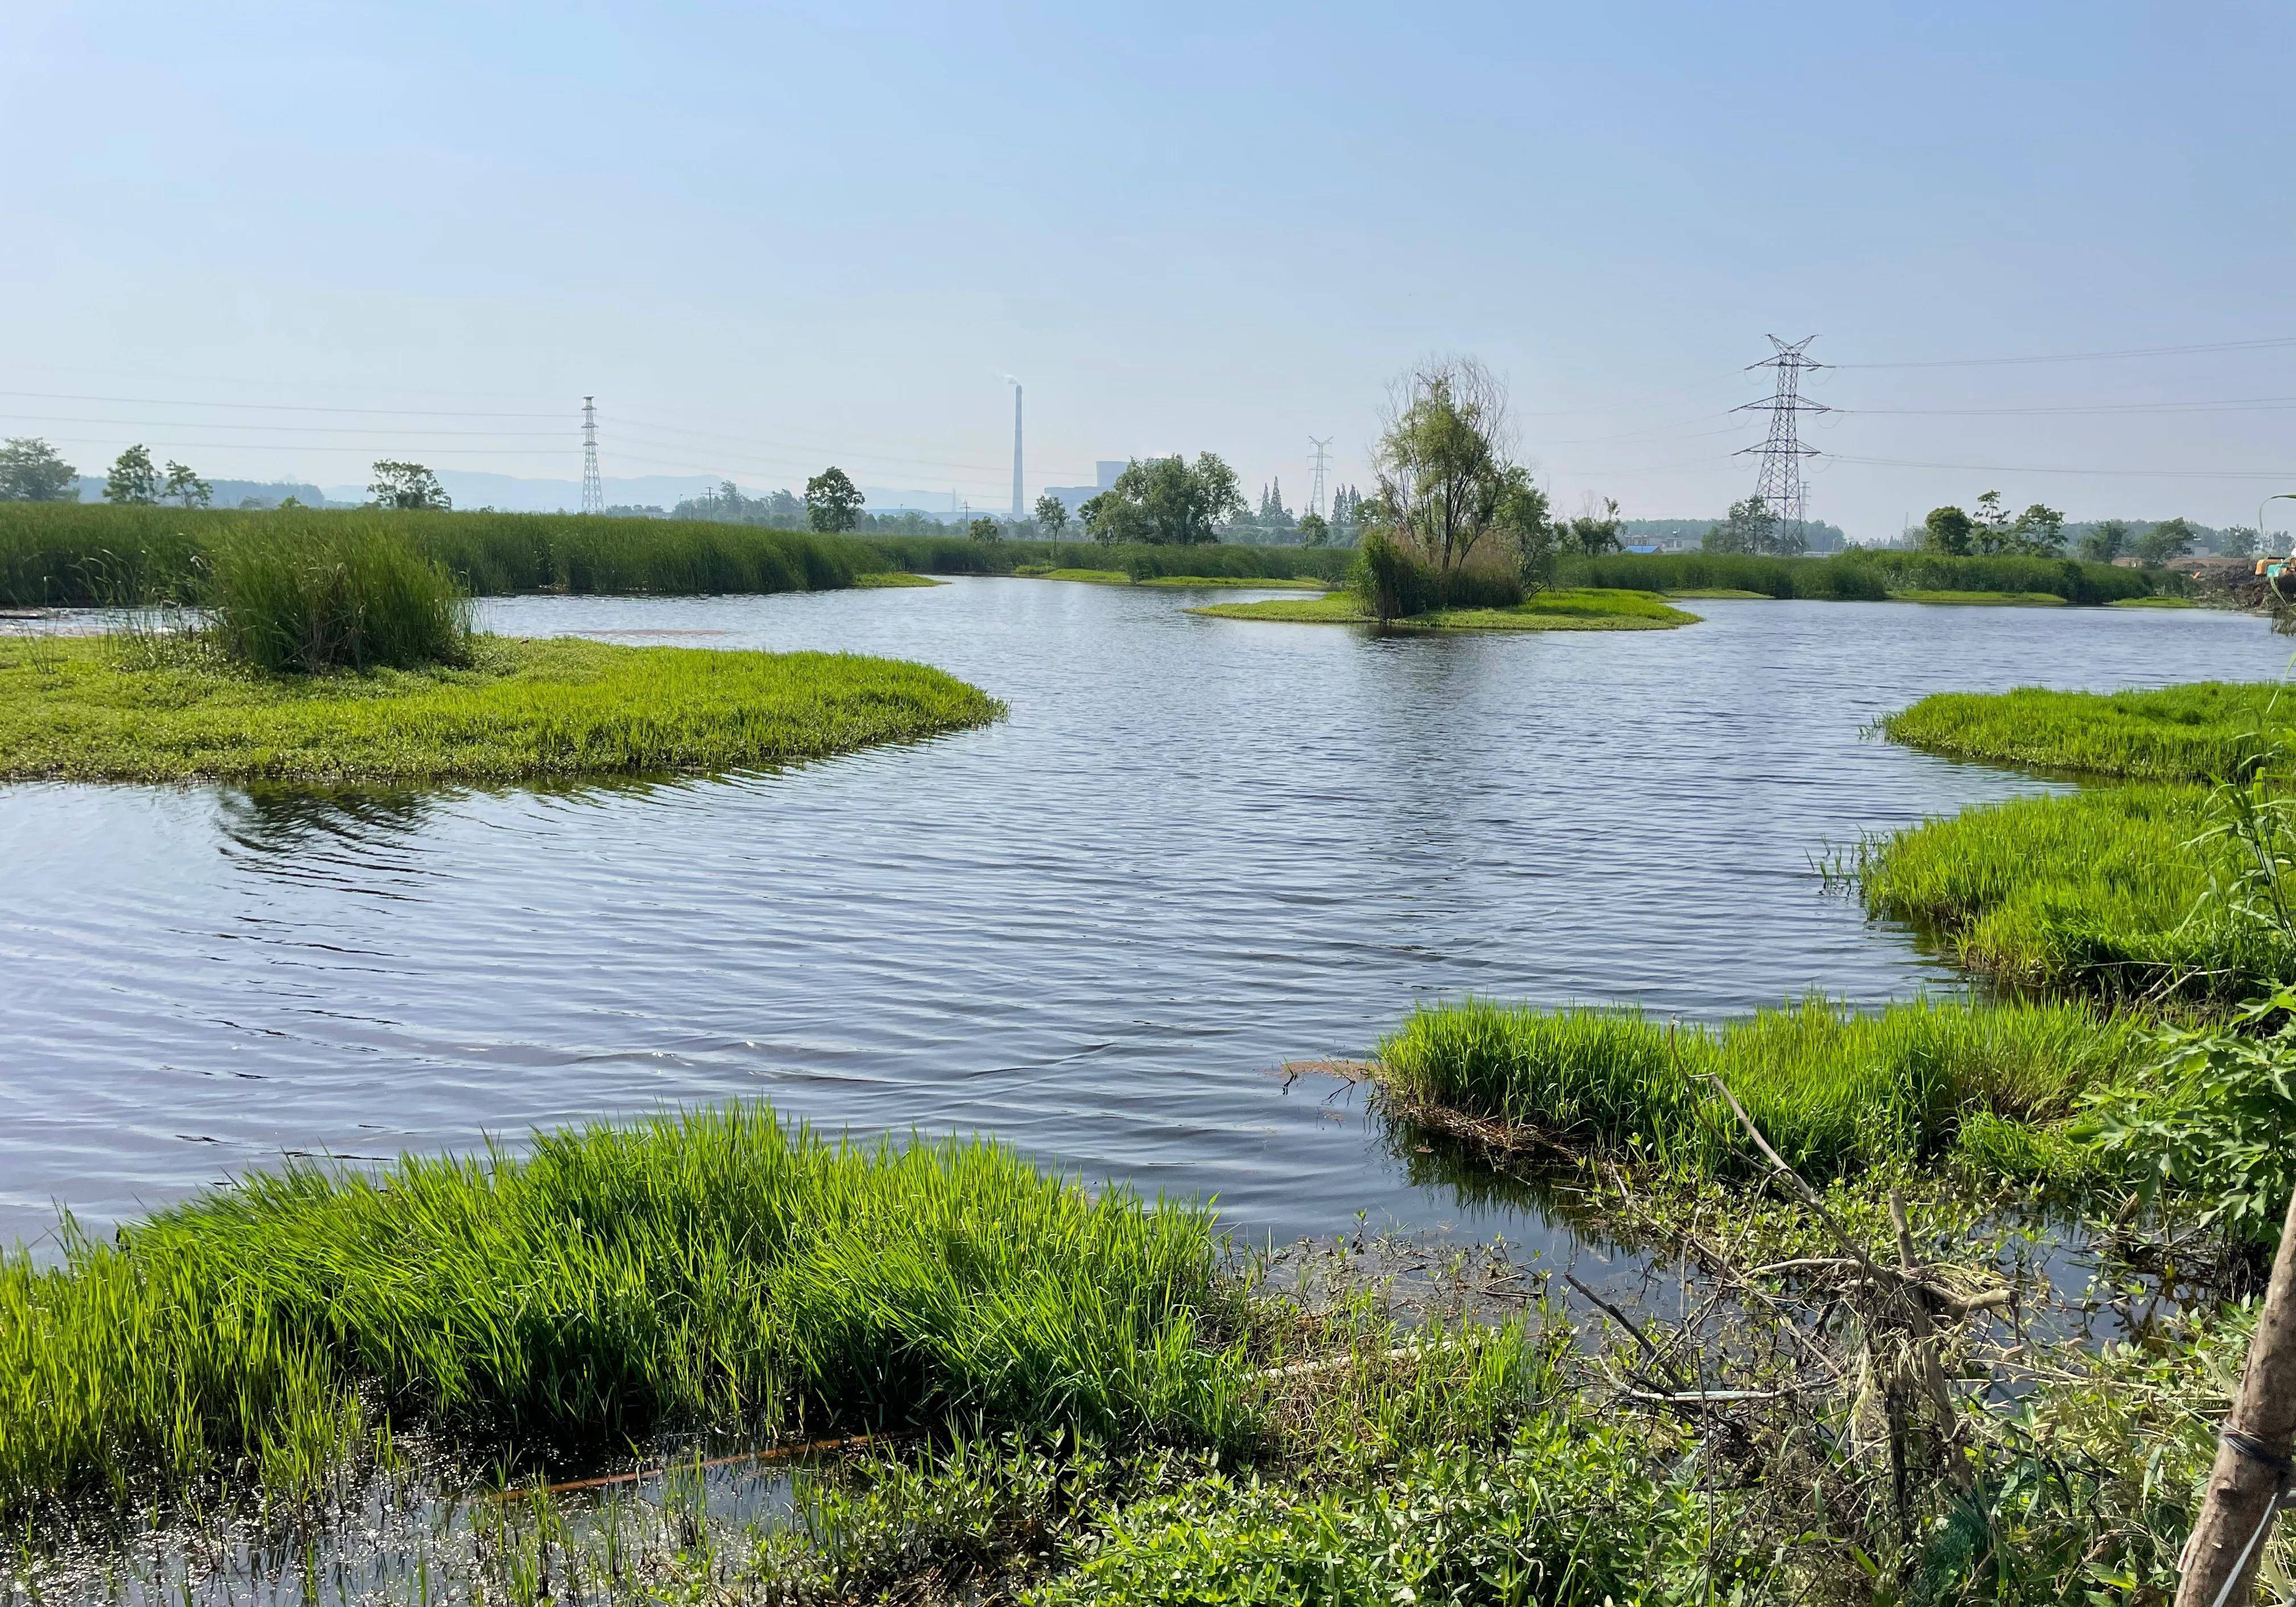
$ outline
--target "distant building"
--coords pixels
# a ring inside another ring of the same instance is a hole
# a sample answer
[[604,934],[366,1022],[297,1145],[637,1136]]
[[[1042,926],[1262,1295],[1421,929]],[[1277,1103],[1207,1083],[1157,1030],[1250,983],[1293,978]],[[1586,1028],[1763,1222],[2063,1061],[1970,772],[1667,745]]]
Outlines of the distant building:
[[1098,483],[1095,486],[1078,487],[1046,487],[1045,494],[1055,496],[1075,516],[1083,503],[1113,488],[1117,478],[1128,465],[1128,460],[1097,460],[1095,465]]

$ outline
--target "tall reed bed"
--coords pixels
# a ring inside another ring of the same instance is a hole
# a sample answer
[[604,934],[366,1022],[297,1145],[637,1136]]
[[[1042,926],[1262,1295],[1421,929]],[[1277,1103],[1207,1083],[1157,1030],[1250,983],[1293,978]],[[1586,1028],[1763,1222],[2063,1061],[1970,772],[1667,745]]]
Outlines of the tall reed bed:
[[1335,583],[1344,578],[1354,558],[1353,549],[1263,546],[1218,543],[1180,545],[1124,544],[1107,545],[1086,541],[1037,542],[978,542],[966,537],[873,535],[858,538],[881,555],[881,567],[931,574],[1010,575],[1022,569],[1078,569],[1125,573],[1136,581],[1191,576],[1215,578],[1313,578]]
[[1725,1082],[1784,1159],[1813,1178],[1836,1177],[1872,1165],[1923,1160],[1950,1149],[1964,1123],[1980,1116],[2027,1124],[2067,1115],[2078,1095],[2127,1069],[2134,1046],[2128,1026],[2073,1004],[1916,1003],[1866,1015],[1816,998],[1711,1029],[1653,1021],[1634,1011],[1541,1009],[1476,1000],[1418,1008],[1377,1050],[1382,1084],[1403,1103],[1525,1129],[1565,1146],[1637,1152],[1661,1164],[1706,1175],[1760,1169],[1712,1078]]
[[1222,1441],[1239,1428],[1239,1363],[1205,1341],[1218,1300],[1213,1222],[1205,1209],[1087,1193],[984,1141],[862,1148],[827,1142],[752,1106],[542,1135],[528,1158],[404,1160],[380,1177],[305,1167],[246,1179],[123,1232],[116,1245],[71,1238],[64,1267],[0,1263],[0,1506],[60,1494],[253,1476],[288,1489],[307,1488],[373,1424],[429,1425],[466,1447],[609,1447],[666,1426],[699,1423],[755,1434],[910,1427],[955,1413],[1046,1431],[1060,1426],[1124,1440]]
[[1938,693],[1882,719],[1879,728],[1892,741],[1947,757],[2143,780],[2199,783],[2241,775],[2257,766],[2284,775],[2290,761],[2281,751],[2296,734],[2296,690],[2282,685],[2210,682],[2104,694],[2021,688],[2001,693]]
[[388,534],[442,565],[467,590],[480,596],[542,591],[699,594],[828,589],[850,586],[855,574],[886,566],[882,553],[854,538],[705,522],[516,513],[300,510],[252,512],[67,504],[0,503],[0,606],[53,606],[207,602],[214,553],[236,540],[273,540],[326,546],[365,534]]
[[1777,598],[1875,601],[1908,592],[2019,593],[2048,594],[2075,603],[2099,604],[2181,589],[2183,582],[2164,573],[2061,559],[2000,555],[1962,557],[1881,550],[1859,550],[1822,557],[1789,558],[1701,553],[1608,555],[1563,559],[1557,567],[1557,585],[1661,591],[1721,589],[1750,591]]

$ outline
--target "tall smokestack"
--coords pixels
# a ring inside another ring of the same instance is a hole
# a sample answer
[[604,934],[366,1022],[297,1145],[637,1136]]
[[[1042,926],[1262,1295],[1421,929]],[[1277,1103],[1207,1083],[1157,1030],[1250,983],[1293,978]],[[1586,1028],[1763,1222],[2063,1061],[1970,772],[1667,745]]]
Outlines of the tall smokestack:
[[1025,517],[1023,486],[1022,430],[1022,388],[1016,379],[1013,382],[1015,405],[1013,466],[1012,521],[1018,523]]

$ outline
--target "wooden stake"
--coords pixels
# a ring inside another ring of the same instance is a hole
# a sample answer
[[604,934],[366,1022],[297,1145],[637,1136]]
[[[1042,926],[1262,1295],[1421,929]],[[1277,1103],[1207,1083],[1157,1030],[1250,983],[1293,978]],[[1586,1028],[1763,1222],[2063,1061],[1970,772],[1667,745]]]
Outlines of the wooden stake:
[[2227,1416],[2201,1513],[2183,1554],[2177,1607],[2248,1607],[2270,1519],[2288,1486],[2292,1444],[2296,1444],[2296,1196],[2292,1194],[2262,1312],[2249,1354],[2240,1390]]

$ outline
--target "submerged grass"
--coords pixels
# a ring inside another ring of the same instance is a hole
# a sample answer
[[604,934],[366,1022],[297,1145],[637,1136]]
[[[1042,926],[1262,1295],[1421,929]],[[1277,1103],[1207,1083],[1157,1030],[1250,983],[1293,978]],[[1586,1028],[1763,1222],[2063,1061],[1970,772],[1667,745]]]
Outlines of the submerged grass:
[[2277,683],[2245,684],[2211,682],[2110,693],[2073,693],[2027,687],[2001,693],[1936,693],[1879,721],[1879,729],[1892,741],[1946,757],[2128,779],[2202,783],[2242,775],[2296,741],[2296,691]]
[[1210,1213],[1111,1192],[1096,1199],[985,1141],[863,1149],[826,1142],[751,1106],[541,1136],[526,1159],[405,1160],[380,1177],[303,1167],[253,1177],[149,1219],[108,1246],[73,1237],[62,1268],[0,1262],[0,1509],[53,1496],[251,1477],[283,1491],[308,1488],[379,1421],[398,1432],[420,1423],[472,1447],[609,1447],[662,1427],[698,1423],[754,1434],[908,1427],[958,1413],[1046,1432],[1062,1425],[1119,1440],[1221,1443],[1240,1430],[1238,1361],[1204,1339],[1219,1298]]
[[532,777],[712,771],[798,761],[989,723],[1003,706],[969,685],[925,666],[847,654],[753,652],[474,637],[469,667],[304,676],[259,676],[218,657],[197,638],[22,639],[0,644],[0,779],[161,781],[286,779],[316,782],[509,781]]
[[[1629,591],[1568,589],[1540,592],[1511,607],[1439,611],[1390,621],[1388,628],[1398,631],[1509,631],[1664,629],[1697,621],[1699,616],[1674,608],[1654,594]],[[1188,611],[1214,618],[1284,622],[1352,624],[1375,624],[1357,595],[1343,592],[1316,599],[1275,599],[1243,603],[1208,604]]]
[[1946,1153],[1976,1119],[2031,1126],[2069,1116],[2079,1095],[2124,1072],[2136,1048],[2128,1023],[2070,1004],[1912,1002],[1864,1015],[1816,998],[1712,1029],[1653,1021],[1636,1012],[1592,1009],[1546,1010],[1475,1000],[1419,1008],[1377,1049],[1380,1082],[1407,1111],[1417,1106],[1523,1129],[1564,1147],[1635,1152],[1664,1166],[1710,1176],[1759,1168],[1711,1078],[1725,1082],[1787,1161],[1813,1178],[1834,1178],[1873,1166],[1923,1160]]

